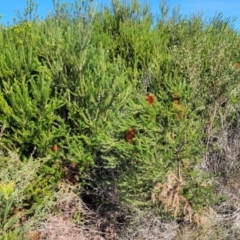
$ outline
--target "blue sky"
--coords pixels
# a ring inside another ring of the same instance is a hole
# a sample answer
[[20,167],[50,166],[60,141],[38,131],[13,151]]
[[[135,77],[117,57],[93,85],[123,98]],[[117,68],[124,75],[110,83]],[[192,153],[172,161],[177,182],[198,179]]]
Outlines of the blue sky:
[[[180,6],[180,13],[184,16],[188,16],[194,13],[203,13],[205,18],[209,19],[213,17],[216,13],[222,13],[224,18],[231,18],[235,17],[237,18],[234,25],[236,30],[240,30],[240,19],[238,19],[240,6],[240,0],[168,0],[167,2],[170,7],[175,7]],[[2,0],[0,3],[0,13],[2,16],[0,23],[6,25],[9,23],[12,24],[13,22],[13,18],[16,17],[16,12],[18,9],[22,13],[26,6],[26,0],[7,0],[9,1]],[[34,2],[38,4],[38,16],[44,17],[48,13],[53,10],[53,0],[34,0]],[[138,0],[143,3],[147,1],[151,5],[152,11],[154,14],[159,12],[159,6],[160,0]],[[94,0],[99,4],[103,3],[108,4],[110,3],[110,0]],[[71,0],[64,0],[66,1],[61,0],[60,2],[71,2]]]

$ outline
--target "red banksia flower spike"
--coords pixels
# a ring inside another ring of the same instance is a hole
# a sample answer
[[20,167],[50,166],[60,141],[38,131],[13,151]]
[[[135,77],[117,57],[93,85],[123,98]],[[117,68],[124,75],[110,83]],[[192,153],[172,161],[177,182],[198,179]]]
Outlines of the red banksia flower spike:
[[153,94],[148,94],[146,97],[146,101],[150,102],[148,103],[152,105],[153,105],[155,100],[155,95]]
[[55,143],[51,148],[52,153],[53,152],[57,152],[58,151],[58,147]]
[[134,128],[130,128],[126,131],[125,136],[126,141],[132,144],[134,143],[134,139],[136,136],[136,130]]

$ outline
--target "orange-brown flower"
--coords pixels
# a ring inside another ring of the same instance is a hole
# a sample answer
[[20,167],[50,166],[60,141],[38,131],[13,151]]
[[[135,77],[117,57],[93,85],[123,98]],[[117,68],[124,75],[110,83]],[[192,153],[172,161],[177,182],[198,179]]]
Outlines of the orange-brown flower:
[[51,148],[52,153],[53,152],[57,152],[58,151],[58,147],[55,143]]
[[240,69],[240,63],[236,62],[234,65],[234,68],[238,70]]
[[155,95],[153,94],[149,94],[146,96],[146,100],[150,103],[149,104],[153,105],[155,100]]
[[130,128],[126,131],[125,136],[126,141],[132,144],[134,143],[134,139],[136,136],[136,130],[134,128]]
[[186,114],[186,110],[184,106],[181,105],[183,104],[180,104],[178,100],[174,100],[173,103],[173,109],[176,113],[177,119],[181,119],[185,118]]
[[174,101],[173,99],[173,104],[175,105],[179,105],[179,103],[180,105],[179,100],[175,99]]
[[173,109],[176,113],[176,115],[177,119],[181,119],[185,118],[186,112],[186,110],[184,106],[182,106],[182,104],[180,102],[180,98],[179,94],[175,92],[173,95]]

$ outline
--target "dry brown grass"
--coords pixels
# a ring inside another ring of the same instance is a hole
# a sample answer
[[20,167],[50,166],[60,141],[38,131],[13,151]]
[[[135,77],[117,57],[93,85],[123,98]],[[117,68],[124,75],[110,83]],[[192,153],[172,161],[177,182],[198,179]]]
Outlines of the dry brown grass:
[[[35,229],[30,230],[26,237],[30,240],[77,240],[75,239],[84,240],[104,240],[108,233],[100,232],[98,229],[97,218],[96,214],[86,207],[86,206],[81,200],[79,196],[75,192],[77,189],[70,184],[66,182],[62,182],[59,187],[59,192],[55,197],[56,199],[54,205],[55,205],[54,210],[49,213],[46,217],[35,225]],[[114,238],[109,238],[111,240]]]
[[181,175],[180,172],[178,178],[173,172],[169,172],[167,175],[167,181],[163,184],[158,182],[155,186],[152,193],[152,199],[153,203],[162,205],[164,207],[164,211],[167,212],[171,212],[173,213],[173,217],[176,219],[179,214],[183,214],[184,218],[184,221],[190,223],[196,223],[198,227],[202,227],[203,226],[203,222],[200,215],[192,209],[191,205],[190,204],[186,198],[182,195],[182,188],[185,184],[184,180],[183,180]]
[[174,222],[171,218],[163,217],[159,216],[159,214],[153,210],[151,211],[142,211],[138,209],[134,214],[134,219],[135,219],[134,223],[128,225],[124,230],[118,239],[119,240],[160,240],[158,239],[165,240],[174,240],[177,238],[179,225],[175,220]]

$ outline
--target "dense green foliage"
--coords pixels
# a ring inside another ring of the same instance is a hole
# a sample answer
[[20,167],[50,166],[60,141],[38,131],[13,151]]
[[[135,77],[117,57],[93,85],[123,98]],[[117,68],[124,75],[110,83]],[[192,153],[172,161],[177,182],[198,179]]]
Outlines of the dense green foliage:
[[[142,7],[136,0],[127,6],[117,0],[113,0],[112,7],[106,7],[96,12],[91,4],[62,5],[56,4],[56,14],[48,16],[43,22],[36,19],[18,22],[14,26],[0,29],[0,125],[4,127],[1,138],[2,151],[17,151],[24,165],[31,159],[48,158],[40,167],[36,176],[26,188],[24,202],[29,208],[36,203],[40,204],[53,190],[60,180],[68,178],[76,184],[76,174],[79,184],[90,192],[95,204],[109,203],[122,204],[130,202],[131,206],[148,208],[154,204],[162,206],[176,217],[181,217],[191,212],[184,212],[184,206],[189,205],[193,213],[200,213],[204,208],[212,205],[216,200],[211,182],[211,176],[201,171],[198,165],[205,152],[214,146],[209,143],[221,125],[220,117],[226,111],[230,120],[236,111],[236,107],[239,102],[239,66],[234,68],[234,64],[240,61],[240,46],[239,35],[232,29],[227,21],[218,16],[209,23],[204,23],[201,17],[181,18],[176,11],[173,16],[167,17],[164,4],[159,20],[153,17],[148,6]],[[108,194],[111,185],[118,190],[112,200]],[[161,193],[168,184],[169,190],[166,196],[168,205]],[[73,165],[77,172],[72,178],[67,175]],[[173,202],[171,193],[183,201]],[[55,152],[50,149],[55,145],[59,148]],[[132,131],[131,140],[125,135]],[[8,182],[16,179],[9,177]]]

